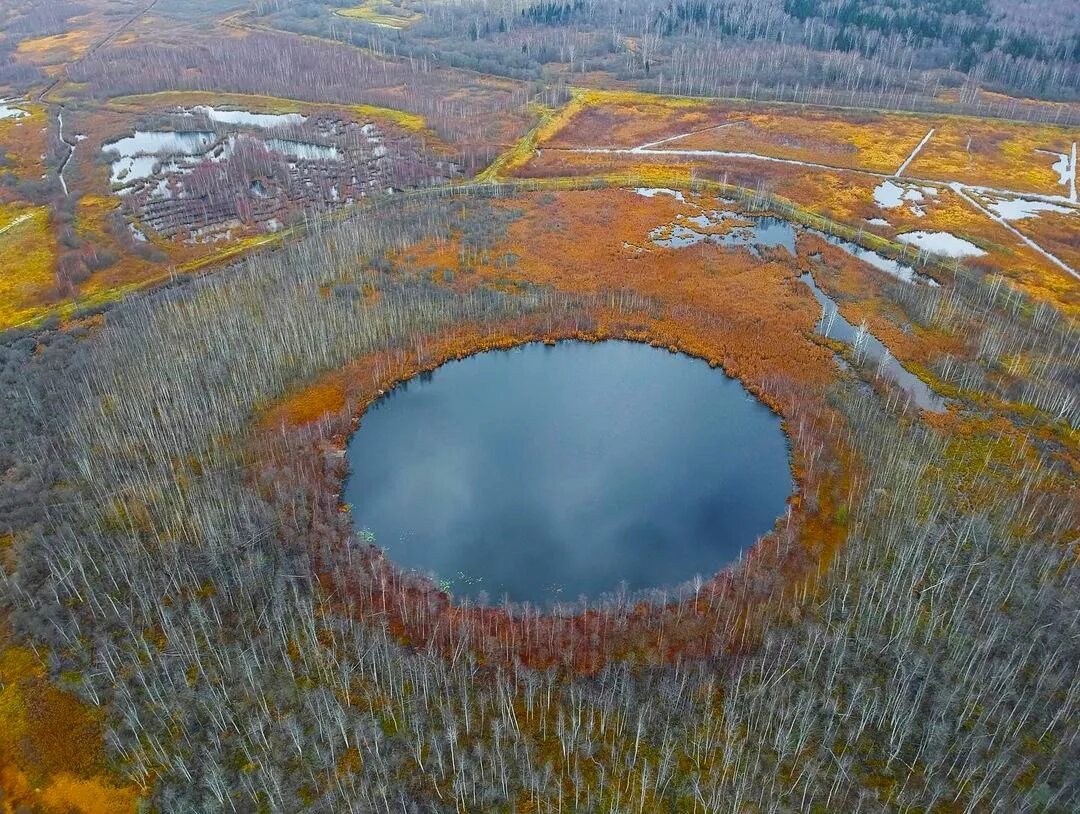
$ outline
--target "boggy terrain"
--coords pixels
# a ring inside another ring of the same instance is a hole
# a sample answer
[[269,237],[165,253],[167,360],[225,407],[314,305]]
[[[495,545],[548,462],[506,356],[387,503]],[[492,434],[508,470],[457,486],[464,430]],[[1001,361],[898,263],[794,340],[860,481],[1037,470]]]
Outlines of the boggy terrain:
[[130,221],[135,240],[181,240],[188,244],[230,241],[241,236],[277,231],[297,222],[306,212],[338,208],[377,195],[425,185],[446,183],[459,173],[451,150],[427,132],[423,118],[362,106],[320,109],[283,100],[191,94],[159,94],[146,98],[135,97],[122,101],[123,107],[145,110],[156,103],[162,106],[137,118],[132,134],[88,144],[110,159],[109,186],[123,201],[120,212]]
[[1075,127],[992,121],[972,117],[821,108],[786,104],[748,104],[742,101],[665,98],[632,93],[580,90],[487,171],[524,178],[650,172],[660,179],[671,173],[731,182],[780,196],[809,211],[940,256],[992,264],[1024,291],[1076,313],[1078,245],[1075,157],[1080,131]]
[[[657,12],[632,2],[615,21],[601,4],[533,5],[506,16],[491,5],[229,3],[224,0],[52,0],[9,4],[0,19],[0,695],[0,811],[170,811],[1074,811],[1080,801],[1078,711],[1078,331],[1075,60],[1068,46],[1071,20],[1046,3],[1021,16],[994,0],[886,19],[817,3],[678,3]],[[680,586],[541,608],[468,602],[395,563],[376,539],[357,533],[341,494],[345,444],[370,404],[393,385],[471,353],[563,339],[628,339],[691,355],[736,378],[784,421],[797,487],[782,517],[738,562]],[[965,64],[943,64],[931,41],[961,48]],[[982,22],[914,34],[973,12]],[[753,96],[753,100],[670,96],[671,92]]]
[[[594,670],[610,658],[636,654],[652,662],[685,653],[707,654],[733,646],[746,634],[752,600],[774,595],[777,580],[797,587],[831,551],[839,534],[833,522],[846,480],[838,416],[823,401],[824,386],[838,375],[829,349],[814,343],[814,329],[820,310],[789,260],[755,261],[748,252],[712,253],[725,267],[704,262],[682,263],[675,252],[659,251],[627,263],[618,254],[635,256],[624,237],[645,238],[648,226],[673,216],[676,201],[665,196],[647,198],[632,191],[537,194],[492,203],[488,215],[507,230],[500,240],[441,239],[401,250],[390,257],[464,295],[482,286],[513,290],[540,285],[577,304],[571,323],[536,323],[536,317],[477,329],[460,329],[425,342],[423,352],[395,359],[364,358],[289,398],[261,420],[277,453],[263,452],[256,457],[276,460],[274,476],[284,482],[303,480],[293,468],[305,464],[281,430],[317,417],[333,447],[340,445],[365,404],[395,383],[450,358],[535,340],[631,338],[690,353],[743,379],[752,392],[783,415],[792,440],[801,493],[780,530],[757,546],[739,574],[722,573],[690,597],[650,604],[628,596],[614,616],[599,608],[548,616],[535,609],[516,616],[500,609],[455,609],[437,587],[424,579],[398,573],[372,548],[375,559],[364,567],[386,572],[378,590],[349,588],[365,613],[386,613],[395,629],[414,640],[453,648],[470,641],[485,660],[519,661],[540,666],[563,663]],[[536,231],[534,217],[556,227],[571,220],[603,255],[578,255],[566,241],[562,253],[552,251],[552,233]],[[335,496],[345,471],[339,464],[312,488]],[[335,500],[322,501],[323,525],[339,510]],[[745,285],[752,274],[757,278],[750,308]],[[738,341],[758,334],[772,337],[768,343]],[[806,524],[811,527],[802,546],[794,544]],[[625,231],[610,228],[615,217],[623,221]],[[319,505],[316,494],[297,505]],[[320,440],[311,454],[326,454]]]
[[[1069,719],[1074,661],[1054,639],[1073,635],[1074,557],[1076,447],[1068,380],[1078,346],[1069,323],[984,276],[929,263],[907,280],[861,262],[824,229],[785,219],[782,203],[707,184],[694,189],[521,189],[497,185],[401,197],[220,274],[126,302],[84,326],[88,338],[53,355],[27,353],[21,337],[7,345],[8,372],[30,384],[12,398],[8,450],[28,462],[21,481],[49,484],[44,492],[8,492],[19,508],[9,584],[14,625],[49,646],[73,689],[108,709],[106,738],[121,769],[166,809],[205,800],[286,809],[381,803],[384,792],[419,805],[602,809],[632,801],[708,810],[737,797],[763,809],[809,797],[851,808],[952,800],[1048,805],[1071,795]],[[688,352],[724,368],[785,417],[800,487],[789,512],[740,564],[681,594],[619,597],[547,616],[525,608],[459,606],[427,580],[400,572],[370,541],[357,538],[339,502],[343,441],[368,402],[393,383],[477,350],[563,337],[637,339]],[[945,400],[923,411],[865,342],[830,340],[807,275]],[[681,222],[716,239],[665,246]],[[1004,758],[989,765],[982,758],[988,738]],[[68,369],[63,387],[45,365]],[[33,407],[42,398],[55,406],[47,417]]]

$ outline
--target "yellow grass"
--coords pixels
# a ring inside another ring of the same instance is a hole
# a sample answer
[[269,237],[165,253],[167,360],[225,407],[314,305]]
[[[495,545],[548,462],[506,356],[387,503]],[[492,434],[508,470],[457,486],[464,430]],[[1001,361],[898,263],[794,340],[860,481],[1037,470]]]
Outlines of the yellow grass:
[[[88,243],[113,254],[117,261],[82,282],[72,299],[58,299],[54,292],[54,262],[57,255],[55,236],[49,233],[46,209],[36,210],[33,218],[22,219],[7,233],[0,234],[0,328],[31,325],[54,315],[67,320],[83,309],[120,300],[130,294],[168,280],[173,273],[199,273],[259,248],[279,244],[285,233],[242,236],[226,244],[188,246],[161,239],[150,230],[147,237],[167,256],[160,262],[133,253],[125,241],[114,236],[112,223],[121,199],[103,192],[108,188],[108,166],[100,163],[83,162],[77,177],[68,179],[78,199],[73,225],[78,235]],[[89,146],[97,143],[99,132],[111,132],[120,120],[125,126],[132,116],[167,107],[181,107],[202,104],[265,111],[314,113],[327,110],[327,106],[267,96],[178,92],[133,96],[115,99],[100,109],[79,117],[79,129],[90,134]],[[344,118],[370,120],[370,113],[394,117],[400,112],[361,106],[336,106]],[[25,203],[4,207],[0,197],[0,229],[31,210]],[[397,117],[407,126],[423,128],[422,117],[403,114]]]
[[[55,282],[54,265],[58,250],[55,236],[50,228],[48,207],[24,208],[0,206],[0,329],[34,324],[54,314],[66,320],[81,309],[119,300],[127,295],[168,277],[169,271],[164,265],[154,266],[132,255],[123,254],[116,265],[93,276],[80,286],[78,296],[71,300],[55,301],[52,296]],[[98,196],[87,196],[81,200],[76,220],[77,232],[100,245],[115,248],[104,231],[104,217],[117,206],[115,200]]]
[[654,149],[707,149],[746,152],[840,167],[887,173],[895,171],[932,125],[932,121],[913,115],[856,112],[778,104],[753,104],[736,100],[708,100],[686,97],[662,97],[635,91],[575,89],[571,101],[503,157],[496,171],[503,172],[523,165],[536,148],[611,147],[630,148],[675,137]]
[[100,729],[96,717],[73,697],[48,683],[44,667],[31,650],[5,643],[10,631],[0,625],[0,814],[12,814],[23,811],[38,811],[47,814],[118,814],[135,811],[137,799],[134,789],[114,786],[104,765]]
[[17,325],[42,315],[45,311],[44,296],[52,289],[54,282],[54,264],[57,253],[55,239],[49,228],[49,211],[47,207],[23,209],[0,206],[0,329]]
[[310,107],[312,103],[266,95],[175,90],[115,97],[109,100],[109,106],[134,107],[141,111],[167,107],[190,107],[200,105],[210,105],[229,108],[234,107],[269,113],[297,113],[306,107]]
[[702,106],[704,100],[694,97],[670,96],[661,96],[647,92],[624,89],[602,89],[574,88],[574,99],[579,99],[586,105],[616,104],[629,105],[645,105],[675,110],[683,110]]
[[234,259],[256,248],[271,245],[281,245],[284,238],[284,233],[278,233],[249,236],[232,242],[228,245],[205,256],[184,263],[177,267],[178,272],[189,273],[213,265]]
[[1056,158],[1036,151],[1040,149],[1069,154],[1073,141],[1080,141],[1080,129],[989,120],[955,117],[942,122],[933,136],[909,167],[906,173],[911,176],[981,185],[1017,191],[1056,195],[1068,195],[1068,188],[1058,183],[1059,176],[1052,168]]
[[24,40],[18,44],[16,54],[35,64],[42,65],[71,61],[83,55],[92,43],[92,33],[85,30],[74,30],[68,32],[34,39]]
[[557,111],[546,106],[532,105],[532,111],[539,116],[539,122],[517,142],[498,156],[492,163],[476,176],[475,180],[479,182],[495,182],[509,175],[512,170],[525,164],[535,152],[539,134],[548,129],[553,121],[562,120],[564,112],[571,103]]
[[121,47],[133,44],[139,41],[139,34],[129,30],[124,32],[110,42],[110,46],[117,46]]
[[130,283],[106,286],[95,283],[93,276],[81,290],[77,299],[62,301],[46,315],[54,314],[65,321],[73,318],[78,311],[120,301],[129,295],[145,289],[151,284],[165,281],[169,277],[168,272],[164,267],[158,275]]
[[[498,158],[478,180],[505,181],[511,176],[584,179],[625,175],[710,178],[781,193],[801,207],[857,229],[889,238],[913,229],[946,231],[972,242],[990,254],[976,261],[995,268],[1016,287],[1073,315],[1080,306],[1080,295],[1073,279],[947,188],[949,180],[1026,191],[1063,194],[1051,157],[1035,149],[1067,153],[1080,137],[1080,129],[954,116],[858,111],[736,101],[654,97],[634,91],[576,91],[568,105],[547,114],[534,130]],[[923,202],[924,218],[918,218],[905,207],[880,211],[873,202],[872,191],[884,175],[894,173],[931,128],[936,131],[904,172],[905,179],[922,179],[939,190]],[[656,149],[713,149],[824,164],[836,169],[817,169],[731,157],[572,152],[579,147],[619,147],[625,149],[689,133]],[[1072,215],[1040,223],[1046,248],[1075,263],[1080,251]],[[868,227],[866,220],[880,215],[891,225]],[[650,185],[676,187],[678,183],[656,181]],[[1032,230],[1036,223],[1021,222],[1023,232]],[[970,159],[966,148],[969,135],[972,140]],[[732,121],[736,126],[717,128]]]
[[1080,129],[960,116],[852,110],[780,103],[753,103],[743,100],[656,96],[634,91],[577,89],[569,103],[526,143],[516,145],[509,168],[523,165],[522,153],[529,148],[633,147],[678,136],[654,149],[688,149],[742,152],[887,174],[895,172],[932,127],[934,134],[904,172],[906,176],[947,182],[952,181],[1047,194],[1065,194],[1052,167],[1056,158],[1036,150],[1068,153],[1073,142],[1080,141]]
[[796,109],[769,105],[763,112],[731,113],[730,121],[739,122],[732,126],[710,129],[662,145],[661,149],[709,149],[750,152],[832,166],[863,169],[875,172],[892,173],[899,167],[932,126],[929,122],[911,116],[874,114],[865,122],[853,121],[838,112],[824,109]]
[[46,150],[46,131],[50,124],[47,110],[42,105],[26,102],[14,102],[9,105],[24,111],[29,115],[14,118],[0,119],[0,153],[3,153],[8,165],[6,169],[12,172],[21,180],[38,180],[45,171],[41,157]]
[[495,161],[477,176],[476,180],[482,182],[494,182],[511,175],[513,170],[522,166],[535,154],[537,147],[549,141],[583,110],[603,104],[626,103],[641,103],[660,106],[664,108],[688,106],[689,101],[673,97],[658,97],[635,91],[620,91],[574,88],[569,102],[557,109],[541,105],[532,105],[532,112],[540,117],[537,124],[516,143],[497,157]]
[[1073,209],[1070,213],[1044,212],[1037,217],[1021,219],[1011,222],[1012,226],[1035,241],[1038,245],[1051,252],[1076,269],[1080,269],[1080,209]]
[[334,13],[342,17],[356,20],[380,27],[396,29],[405,29],[423,19],[423,14],[376,0],[366,0],[362,5],[336,9]]
[[347,108],[355,113],[360,118],[379,118],[389,120],[401,127],[416,132],[425,131],[429,129],[426,122],[422,116],[397,109],[366,105],[352,105]]
[[48,786],[42,790],[40,801],[48,809],[59,812],[75,811],[79,814],[118,814],[135,811],[137,799],[132,790],[118,788],[108,785],[97,779],[82,779],[67,773],[60,773],[53,777]]

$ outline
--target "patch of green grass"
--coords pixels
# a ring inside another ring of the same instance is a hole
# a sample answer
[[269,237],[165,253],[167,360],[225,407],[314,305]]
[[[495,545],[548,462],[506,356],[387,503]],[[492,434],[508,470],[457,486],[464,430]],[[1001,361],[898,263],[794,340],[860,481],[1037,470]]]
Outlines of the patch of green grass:
[[401,30],[409,27],[423,18],[423,14],[376,0],[368,0],[357,6],[336,9],[334,13],[339,16],[376,26]]

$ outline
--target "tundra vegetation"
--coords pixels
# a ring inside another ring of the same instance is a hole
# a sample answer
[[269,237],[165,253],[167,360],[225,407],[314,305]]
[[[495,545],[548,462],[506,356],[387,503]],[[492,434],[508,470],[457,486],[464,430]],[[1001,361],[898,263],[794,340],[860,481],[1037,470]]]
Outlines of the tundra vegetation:
[[[85,811],[1073,811],[1080,807],[1079,337],[1076,21],[1065,6],[968,0],[947,3],[767,2],[496,4],[53,0],[9,3],[0,12],[0,79],[10,113],[0,123],[0,811]],[[741,382],[784,421],[797,488],[783,517],[730,568],[682,584],[541,608],[501,601],[466,603],[394,563],[340,503],[344,445],[368,405],[393,385],[472,352],[564,338],[636,340],[698,357]],[[115,144],[154,131],[166,142],[199,139],[207,154],[145,151],[114,181]]]

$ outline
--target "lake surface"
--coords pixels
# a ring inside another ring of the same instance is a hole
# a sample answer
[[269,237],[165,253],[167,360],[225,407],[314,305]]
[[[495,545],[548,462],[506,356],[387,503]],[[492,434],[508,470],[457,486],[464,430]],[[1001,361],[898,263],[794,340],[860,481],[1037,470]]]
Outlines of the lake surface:
[[741,384],[701,361],[635,343],[614,341],[596,344],[563,342],[551,347],[533,343],[511,351],[484,353],[444,366],[389,393],[370,408],[346,449],[351,471],[343,492],[358,530],[369,530],[398,566],[426,573],[456,596],[499,603],[505,593],[514,602],[546,603],[599,597],[625,584],[631,591],[684,583],[697,575],[709,577],[732,562],[786,511],[786,499],[794,489],[786,439],[777,416],[748,394]]

